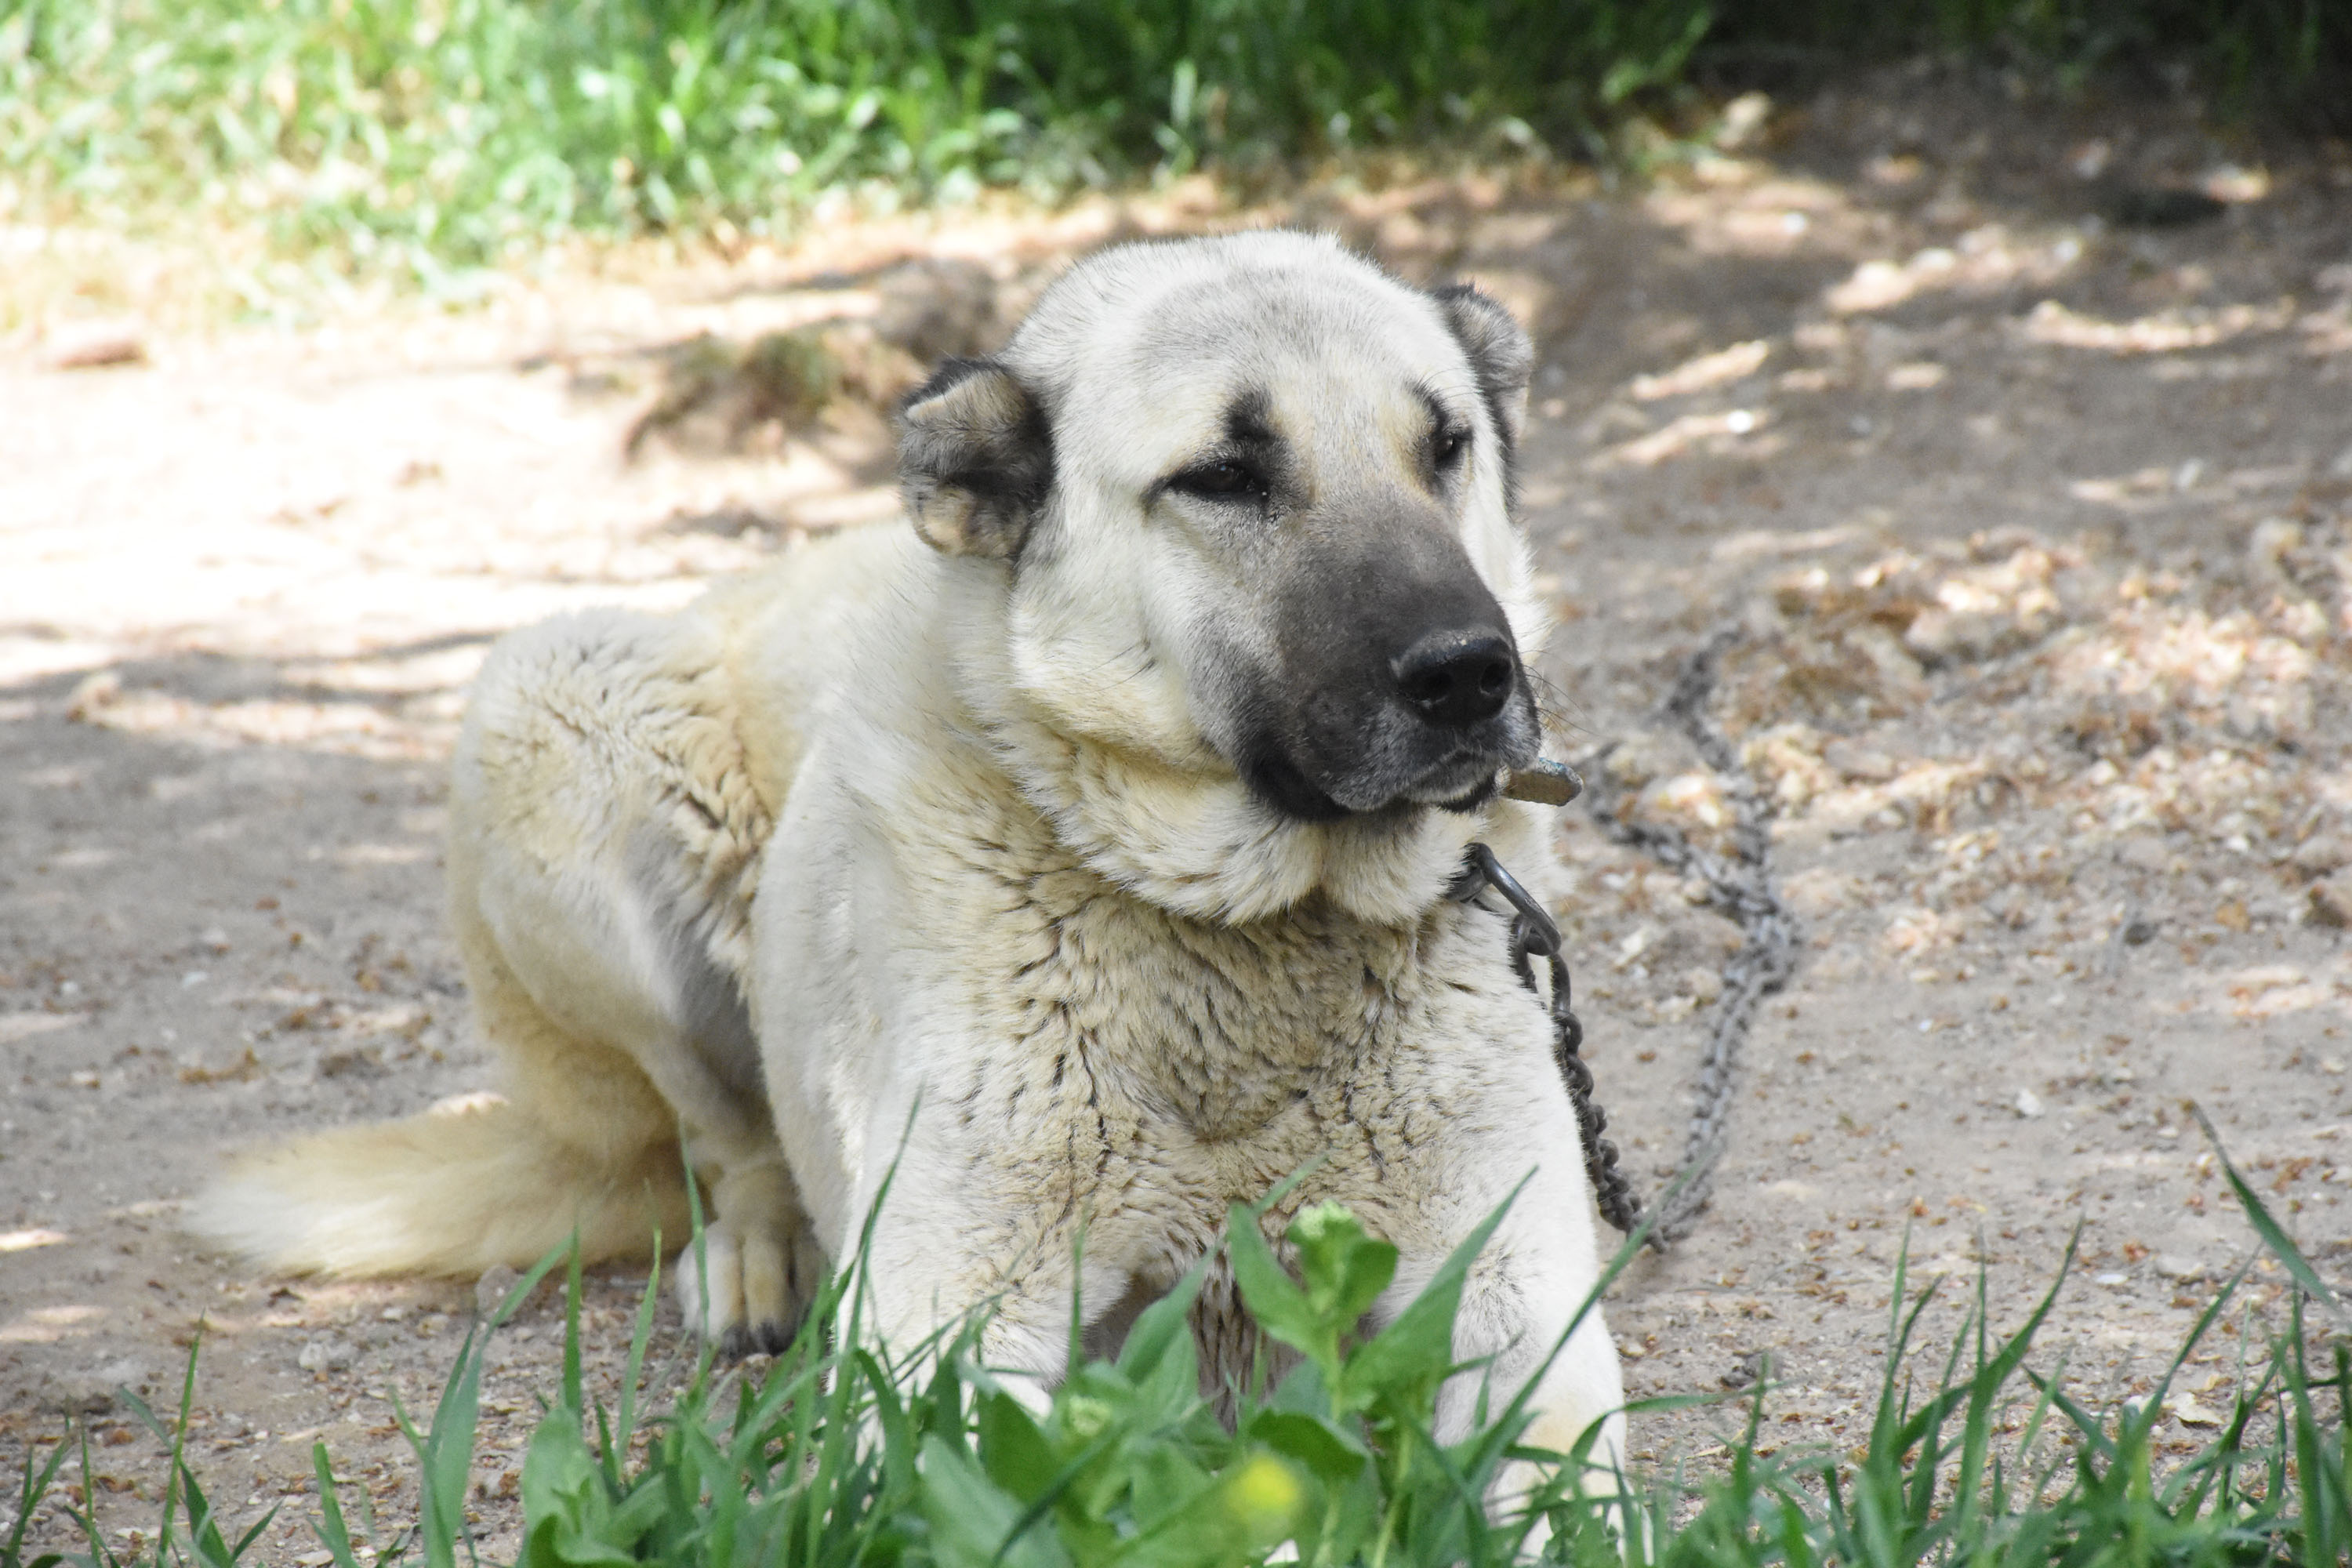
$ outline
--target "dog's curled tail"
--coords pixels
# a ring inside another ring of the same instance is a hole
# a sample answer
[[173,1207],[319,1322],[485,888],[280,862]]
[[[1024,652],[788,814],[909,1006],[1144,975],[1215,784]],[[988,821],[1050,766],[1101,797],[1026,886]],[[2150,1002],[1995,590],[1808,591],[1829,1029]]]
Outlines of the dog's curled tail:
[[674,1246],[688,1235],[689,1214],[677,1148],[667,1143],[607,1158],[559,1142],[522,1109],[497,1096],[478,1094],[406,1119],[331,1131],[247,1156],[197,1198],[189,1222],[195,1232],[274,1272],[348,1277],[427,1274],[468,1277],[499,1264],[525,1268],[579,1234],[584,1261],[652,1254],[657,1233]]

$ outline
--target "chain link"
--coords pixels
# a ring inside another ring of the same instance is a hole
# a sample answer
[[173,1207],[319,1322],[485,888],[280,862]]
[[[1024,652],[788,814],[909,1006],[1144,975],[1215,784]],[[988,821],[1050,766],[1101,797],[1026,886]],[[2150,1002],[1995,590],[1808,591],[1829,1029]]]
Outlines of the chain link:
[[1641,1222],[1642,1207],[1621,1167],[1618,1149],[1603,1135],[1608,1118],[1594,1098],[1594,1078],[1580,1054],[1584,1030],[1574,1010],[1571,977],[1563,955],[1560,931],[1549,914],[1501,865],[1486,844],[1474,842],[1467,848],[1464,868],[1447,892],[1454,900],[1470,904],[1490,889],[1502,896],[1514,910],[1507,952],[1515,973],[1530,994],[1543,994],[1534,973],[1533,958],[1543,957],[1549,969],[1549,994],[1546,1007],[1554,1030],[1553,1056],[1578,1119],[1585,1171],[1601,1216],[1619,1231],[1630,1234]]
[[[1737,626],[1720,629],[1690,656],[1664,707],[1720,782],[1735,813],[1728,859],[1699,847],[1674,826],[1631,820],[1618,807],[1620,790],[1605,771],[1609,747],[1581,760],[1581,769],[1599,781],[1587,798],[1595,821],[1613,838],[1706,885],[1706,900],[1738,922],[1745,938],[1739,952],[1724,972],[1725,987],[1699,1066],[1683,1156],[1662,1207],[1650,1225],[1645,1244],[1661,1252],[1690,1233],[1711,1194],[1714,1170],[1725,1150],[1740,1055],[1762,998],[1782,988],[1795,970],[1799,931],[1774,885],[1770,860],[1769,808],[1708,710],[1722,655],[1740,638]],[[1515,910],[1508,950],[1514,973],[1531,994],[1542,994],[1532,967],[1535,956],[1547,960],[1555,1059],[1578,1117],[1588,1178],[1602,1217],[1629,1235],[1642,1223],[1643,1208],[1604,1131],[1608,1118],[1595,1100],[1593,1075],[1581,1055],[1584,1030],[1573,1009],[1571,982],[1556,921],[1481,843],[1472,843],[1448,897],[1471,904],[1491,888]],[[1520,796],[1562,805],[1584,791],[1578,771],[1552,769],[1564,776],[1558,793]]]
[[1708,710],[1722,657],[1742,635],[1735,626],[1719,630],[1692,654],[1664,706],[1707,766],[1717,773],[1734,813],[1729,860],[1700,848],[1672,826],[1630,820],[1619,807],[1620,790],[1606,772],[1606,750],[1581,761],[1595,783],[1587,802],[1596,822],[1617,842],[1640,849],[1675,871],[1705,883],[1707,901],[1738,924],[1746,940],[1724,973],[1725,989],[1715,1007],[1713,1026],[1702,1053],[1684,1150],[1669,1198],[1656,1216],[1649,1243],[1660,1251],[1690,1233],[1710,1196],[1714,1172],[1726,1146],[1740,1056],[1761,999],[1783,987],[1796,968],[1799,927],[1778,896],[1771,868],[1769,807]]

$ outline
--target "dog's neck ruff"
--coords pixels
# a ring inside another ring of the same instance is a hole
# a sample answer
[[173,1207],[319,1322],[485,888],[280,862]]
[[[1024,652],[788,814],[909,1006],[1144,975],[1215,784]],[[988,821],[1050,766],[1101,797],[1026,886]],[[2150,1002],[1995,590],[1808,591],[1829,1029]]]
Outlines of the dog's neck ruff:
[[1202,774],[1089,740],[1058,733],[1034,717],[1007,715],[990,726],[997,755],[1028,800],[1050,821],[1058,838],[1094,870],[1150,901],[1188,917],[1238,923],[1275,915],[1320,890],[1342,910],[1380,926],[1409,925],[1442,900],[1484,817],[1420,806],[1407,813],[1315,823],[1284,817],[1255,797],[1236,777]]
[[986,739],[993,759],[1063,844],[1094,871],[1142,899],[1187,918],[1243,923],[1281,913],[1318,891],[1349,914],[1384,927],[1409,926],[1444,900],[1471,841],[1512,834],[1506,818],[1519,809],[1494,803],[1468,813],[1421,807],[1316,823],[1286,816],[1256,797],[1236,775],[1070,731],[1021,689],[1009,652],[1002,602],[982,610],[970,598],[963,607],[992,624],[971,626],[963,673],[959,694]]

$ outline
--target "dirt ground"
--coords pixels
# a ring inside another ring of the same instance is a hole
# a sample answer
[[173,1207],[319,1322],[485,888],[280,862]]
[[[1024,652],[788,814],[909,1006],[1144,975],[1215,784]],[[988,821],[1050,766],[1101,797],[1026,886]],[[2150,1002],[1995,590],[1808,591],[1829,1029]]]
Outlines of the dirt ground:
[[[1726,1388],[1773,1359],[1768,1443],[1847,1442],[1877,1387],[1893,1261],[1987,1279],[1996,1322],[2021,1317],[2080,1224],[2082,1257],[2043,1352],[2094,1394],[2141,1393],[2252,1237],[2218,1182],[2192,1103],[2332,1279],[2352,1264],[2352,152],[2219,140],[2178,105],[2053,106],[1914,73],[1783,107],[1737,143],[1630,194],[1570,182],[1452,177],[1234,210],[1202,190],[1059,214],[840,226],[801,250],[518,282],[462,314],[404,304],[297,330],[165,331],[124,304],[29,310],[0,363],[0,1472],[86,1415],[103,1522],[123,1541],[152,1527],[162,1455],[109,1390],[170,1401],[202,1324],[191,1453],[232,1516],[285,1502],[264,1558],[314,1563],[310,1445],[322,1439],[388,1525],[414,1510],[414,1479],[391,1403],[427,1410],[475,1304],[474,1282],[340,1285],[251,1279],[175,1229],[180,1203],[230,1147],[488,1087],[438,905],[445,763],[467,677],[499,631],[573,605],[667,606],[814,530],[889,522],[888,456],[870,398],[929,354],[985,343],[1066,257],[1119,234],[1277,218],[1336,226],[1410,276],[1483,280],[1538,331],[1524,513],[1566,622],[1546,661],[1563,750],[1596,750],[1648,815],[1717,835],[1725,797],[1656,712],[1682,659],[1718,625],[1740,626],[1717,710],[1774,808],[1775,873],[1805,926],[1803,967],[1756,1026],[1713,1205],[1685,1245],[1626,1274],[1611,1310],[1636,1394]],[[1581,879],[1566,920],[1600,1088],[1639,1184],[1653,1191],[1679,1150],[1694,1065],[1735,929],[1571,807],[1560,832]],[[561,1321],[542,1300],[493,1346],[477,1501],[491,1536],[508,1528],[533,1390],[549,1388]],[[740,344],[824,321],[849,385],[812,425],[726,374]],[[611,1373],[640,1282],[620,1270],[590,1282],[591,1364]],[[2236,1354],[2225,1337],[2189,1370],[2166,1438],[2194,1440]],[[1636,1457],[1704,1454],[1727,1415],[1641,1424]]]

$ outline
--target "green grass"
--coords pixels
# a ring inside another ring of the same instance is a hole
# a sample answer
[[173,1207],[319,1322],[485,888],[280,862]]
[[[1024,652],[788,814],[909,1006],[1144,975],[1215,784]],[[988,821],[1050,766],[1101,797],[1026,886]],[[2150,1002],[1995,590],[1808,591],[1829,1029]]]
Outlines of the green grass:
[[1703,0],[0,0],[0,171],[16,183],[18,200],[123,218],[165,207],[267,224],[287,246],[424,268],[487,260],[568,234],[715,227],[770,233],[840,195],[881,201],[950,198],[992,184],[1050,195],[1213,160],[1234,166],[1369,142],[1588,137],[1625,100],[1677,74],[1707,15]]
[[[1981,1281],[1940,1363],[1921,1349],[1921,1324],[1937,1291],[1894,1282],[1884,1388],[1860,1448],[1754,1452],[1770,1394],[1759,1384],[1720,1474],[1623,1474],[1613,1505],[1573,1496],[1574,1455],[1524,1510],[1491,1519],[1481,1500],[1528,1421],[1518,1405],[1484,1411],[1475,1432],[1448,1446],[1430,1433],[1465,1272],[1486,1232],[1473,1236],[1391,1327],[1359,1342],[1357,1316],[1392,1278],[1397,1254],[1330,1205],[1308,1209],[1288,1229],[1295,1278],[1261,1237],[1254,1212],[1235,1209],[1225,1250],[1253,1319],[1297,1354],[1287,1377],[1238,1391],[1231,1426],[1201,1397],[1187,1312],[1207,1265],[1141,1316],[1115,1361],[1084,1361],[1039,1415],[993,1377],[978,1356],[982,1315],[895,1359],[873,1340],[858,1270],[829,1282],[806,1330],[759,1383],[716,1375],[707,1357],[672,1407],[646,1418],[637,1406],[658,1283],[647,1285],[615,1410],[586,1397],[581,1374],[580,1271],[571,1268],[562,1373],[530,1443],[521,1475],[522,1564],[940,1564],[946,1568],[1184,1568],[1281,1561],[1411,1568],[1524,1561],[1642,1568],[1969,1565],[2326,1564],[2352,1561],[2352,1466],[2341,1419],[2352,1394],[2352,1357],[2339,1336],[2324,1368],[2305,1310],[2339,1311],[2326,1287],[2237,1173],[2223,1164],[2250,1223],[2295,1289],[2290,1323],[2261,1348],[2242,1336],[2238,1385],[2220,1426],[2194,1454],[2158,1457],[2162,1399],[2175,1373],[2236,1301],[2245,1269],[2219,1289],[2152,1394],[2108,1409],[2086,1407],[2029,1360],[2059,1300],[2065,1272],[2016,1331],[1993,1334]],[[71,1437],[28,1459],[0,1568],[226,1568],[247,1561],[269,1518],[231,1542],[183,1450],[196,1369],[194,1351],[176,1421],[135,1407],[170,1453],[171,1479],[156,1538],[131,1558],[115,1552],[93,1513],[73,1510],[84,1551],[29,1547],[26,1521],[81,1446]],[[415,1525],[376,1540],[377,1563],[474,1562],[464,1512],[486,1339],[557,1260],[550,1259],[465,1342],[428,1427],[406,1426],[419,1462]],[[323,1446],[314,1448],[320,1541],[340,1568],[364,1562]],[[1633,1406],[1633,1417],[1702,1402],[1672,1398]]]
[[1239,171],[1372,146],[1600,154],[1628,113],[1671,103],[1697,59],[1763,58],[1792,51],[1839,60],[1926,49],[2005,53],[2076,74],[2176,58],[2200,70],[2228,104],[2352,115],[2352,5],[2320,0],[0,0],[0,216],[66,216],[121,226],[171,218],[265,229],[280,252],[350,271],[440,277],[449,267],[504,259],[576,235],[785,233],[845,199],[870,205],[952,199],[992,186],[1046,195],[1203,166]]

